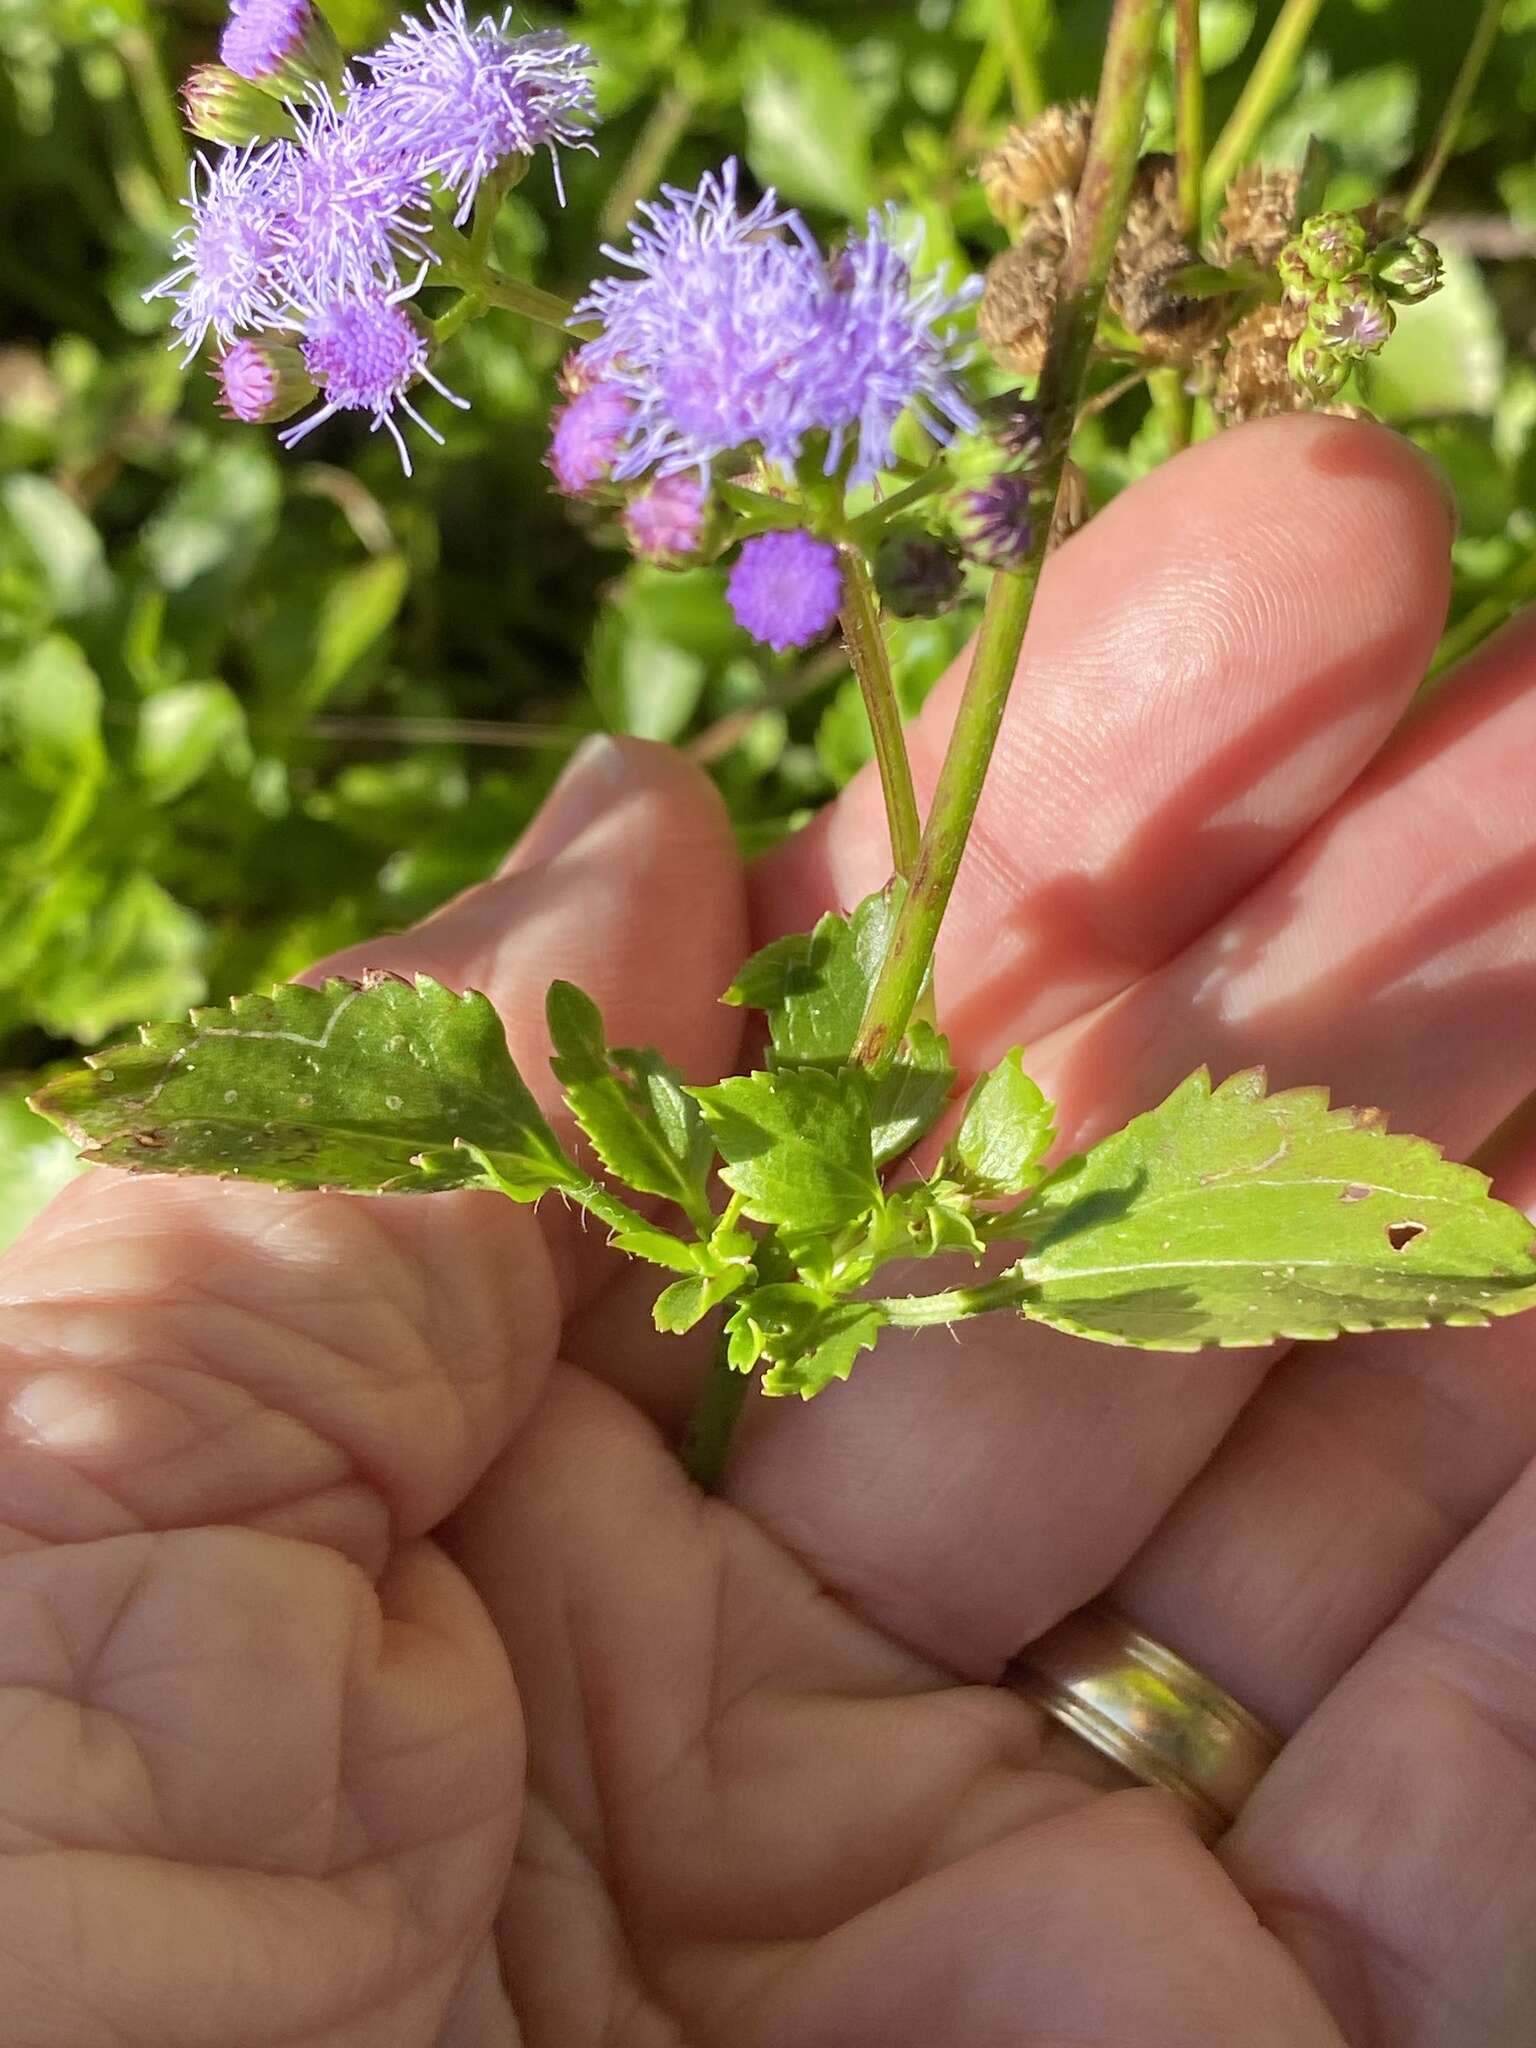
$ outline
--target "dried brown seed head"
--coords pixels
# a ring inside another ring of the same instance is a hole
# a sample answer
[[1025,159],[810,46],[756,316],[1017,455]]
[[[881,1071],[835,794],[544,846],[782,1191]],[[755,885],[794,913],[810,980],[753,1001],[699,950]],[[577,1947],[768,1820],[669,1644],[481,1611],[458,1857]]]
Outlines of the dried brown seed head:
[[1215,410],[1227,423],[1307,409],[1308,401],[1292,379],[1288,364],[1290,350],[1306,323],[1306,309],[1283,303],[1259,305],[1233,328],[1221,364],[1212,401]]
[[1221,264],[1250,263],[1264,269],[1273,265],[1293,233],[1299,174],[1295,170],[1267,171],[1253,164],[1240,171],[1227,191],[1212,249],[1214,260]]
[[1139,339],[1147,353],[1160,361],[1188,363],[1212,345],[1228,327],[1232,311],[1231,299],[1195,299],[1178,294],[1169,283],[1181,269],[1198,261],[1198,252],[1181,237],[1178,224],[1177,172],[1173,157],[1152,152],[1140,160],[1126,220],[1108,283],[1108,298],[1114,312]]
[[1012,229],[1032,210],[1061,195],[1074,193],[1082,173],[1092,121],[1092,109],[1086,100],[1070,104],[1049,106],[1025,128],[1011,128],[1001,145],[982,159],[977,173],[995,217]]
[[1050,324],[1058,293],[1060,270],[1068,248],[1064,237],[1049,222],[1034,223],[1021,241],[995,258],[987,269],[983,293],[978,308],[978,330],[985,345],[1003,365],[1025,375],[1038,373],[1043,363]]

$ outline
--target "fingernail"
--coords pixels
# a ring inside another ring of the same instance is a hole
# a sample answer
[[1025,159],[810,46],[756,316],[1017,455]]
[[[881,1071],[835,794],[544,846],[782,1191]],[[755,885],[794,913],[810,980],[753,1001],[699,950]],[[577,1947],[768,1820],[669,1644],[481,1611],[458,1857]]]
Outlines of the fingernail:
[[578,839],[613,802],[632,774],[630,760],[623,746],[609,734],[595,734],[583,741],[570,758],[546,800],[503,864],[502,872],[517,872],[551,861]]

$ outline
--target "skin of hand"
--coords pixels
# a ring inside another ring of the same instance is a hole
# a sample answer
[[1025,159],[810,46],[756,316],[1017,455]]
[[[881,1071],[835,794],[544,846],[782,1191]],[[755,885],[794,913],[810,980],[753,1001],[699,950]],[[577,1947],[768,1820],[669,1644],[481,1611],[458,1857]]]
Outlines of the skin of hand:
[[[695,1493],[672,1455],[705,1349],[650,1331],[655,1285],[552,1201],[534,1215],[484,1193],[382,1201],[93,1172],[71,1187],[8,1257],[0,1292],[0,2029],[7,2048],[1331,2048],[1528,2048],[1536,2021],[1536,1388],[1527,1322],[1253,1353],[1159,1356],[1092,1347],[1005,1319],[896,1337],[814,1404],[751,1402],[719,1499]],[[1516,626],[1405,720],[1446,605],[1448,513],[1414,452],[1374,427],[1322,419],[1257,424],[1196,447],[1110,506],[1053,560],[938,963],[944,1016],[968,1072],[1022,1040],[1073,1144],[1152,1102],[1201,1060],[1376,1103],[1462,1157],[1491,1139],[1505,1197],[1536,1203],[1536,1137],[1508,1119],[1536,1084],[1535,629]],[[529,1081],[545,1075],[541,993],[556,974],[592,991],[619,1042],[656,1042],[700,1080],[737,1061],[740,1017],[714,1000],[751,943],[879,885],[889,856],[871,776],[748,878],[705,778],[661,749],[601,741],[578,757],[501,874],[412,931],[331,964],[421,970],[492,995]],[[1101,1593],[1279,1727],[1287,1747],[1226,1839],[1206,1850],[1174,1797],[1120,1780],[995,1680],[1021,1644]],[[930,788],[958,683],[949,678],[915,727],[916,774]]]

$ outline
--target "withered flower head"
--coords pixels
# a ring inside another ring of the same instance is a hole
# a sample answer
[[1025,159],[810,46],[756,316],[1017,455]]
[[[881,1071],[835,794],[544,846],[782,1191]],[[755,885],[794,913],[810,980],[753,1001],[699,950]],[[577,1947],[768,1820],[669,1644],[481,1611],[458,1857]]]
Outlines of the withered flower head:
[[1139,339],[1147,353],[1164,362],[1188,363],[1212,345],[1227,328],[1231,313],[1230,299],[1194,298],[1177,293],[1171,282],[1179,271],[1199,260],[1197,251],[1184,240],[1179,230],[1176,169],[1173,158],[1156,152],[1142,157],[1106,291],[1114,312]]
[[1048,107],[1025,128],[1011,128],[1001,145],[982,159],[977,172],[992,211],[1005,226],[1014,227],[1033,209],[1061,195],[1074,194],[1081,176],[1092,122],[1092,109],[1086,100]]
[[1032,223],[1019,243],[998,255],[988,267],[978,311],[978,329],[984,343],[1001,364],[1024,375],[1036,374],[1042,367],[1051,319],[1059,289],[1059,273],[1067,250],[1066,240],[1054,226],[1043,219]]
[[1240,171],[1227,191],[1212,249],[1213,259],[1224,266],[1247,262],[1264,269],[1274,264],[1292,235],[1300,174],[1295,170],[1269,171],[1252,164]]
[[1306,310],[1285,302],[1257,306],[1233,328],[1221,364],[1212,401],[1215,411],[1229,424],[1274,414],[1304,410],[1308,400],[1291,377],[1288,358],[1306,323]]

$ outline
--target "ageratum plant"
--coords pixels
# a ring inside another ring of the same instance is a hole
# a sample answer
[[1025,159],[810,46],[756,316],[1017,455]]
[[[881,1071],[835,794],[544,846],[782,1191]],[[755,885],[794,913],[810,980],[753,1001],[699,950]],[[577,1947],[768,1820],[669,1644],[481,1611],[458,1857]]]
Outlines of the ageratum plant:
[[[1485,1323],[1536,1301],[1531,1227],[1472,1170],[1311,1088],[1271,1095],[1257,1070],[1215,1081],[1203,1070],[1083,1155],[1053,1159],[1053,1112],[1016,1047],[958,1097],[932,961],[1049,549],[1087,514],[1071,441],[1106,372],[1149,378],[1176,444],[1199,404],[1210,423],[1354,400],[1353,371],[1439,281],[1439,256],[1416,228],[1434,182],[1359,214],[1325,210],[1322,153],[1284,174],[1201,161],[1196,10],[1180,9],[1177,156],[1142,154],[1145,105],[1160,46],[1161,0],[1117,0],[1097,106],[1051,108],[978,166],[990,205],[1011,239],[983,280],[934,278],[888,211],[833,248],[729,161],[687,190],[663,187],[574,307],[498,271],[489,257],[500,202],[546,152],[559,199],[561,150],[594,148],[593,64],[580,44],[440,0],[352,68],[307,0],[236,0],[217,64],[187,81],[188,119],[218,153],[200,158],[163,296],[188,359],[210,346],[224,410],[293,444],[348,411],[391,434],[409,471],[408,430],[441,436],[428,411],[460,401],[438,370],[459,328],[499,310],[570,334],[547,460],[558,491],[615,513],[634,555],[661,565],[720,564],[725,600],[746,632],[779,651],[840,631],[868,712],[888,818],[892,875],[881,892],[748,958],[723,999],[762,1014],[760,1067],[693,1087],[654,1049],[610,1046],[599,1010],[566,982],[547,994],[553,1065],[578,1142],[560,1138],[512,1063],[497,1015],[483,995],[382,976],[240,997],[93,1058],[36,1098],[98,1164],[383,1195],[474,1187],[577,1204],[666,1277],[653,1311],[663,1332],[719,1319],[719,1359],[687,1451],[697,1477],[714,1478],[744,1391],[809,1398],[846,1376],[888,1329],[1009,1312],[1103,1343],[1183,1350],[1378,1329]],[[887,619],[937,614],[979,576],[991,582],[951,740],[926,818],[919,816],[886,646]],[[983,382],[970,337],[972,315],[1007,383]],[[427,284],[452,295],[436,319],[419,311]]]

